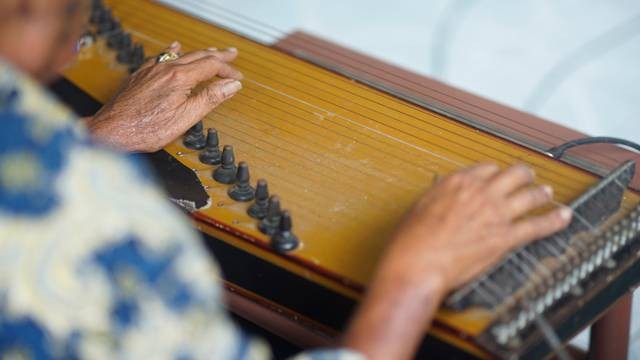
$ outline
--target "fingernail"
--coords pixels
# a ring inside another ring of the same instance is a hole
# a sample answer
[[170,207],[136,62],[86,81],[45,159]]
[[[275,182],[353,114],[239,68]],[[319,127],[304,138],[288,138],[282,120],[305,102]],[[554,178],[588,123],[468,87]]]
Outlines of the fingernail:
[[170,48],[175,48],[179,46],[181,44],[177,41],[174,41],[170,46]]
[[225,97],[229,97],[233,95],[239,91],[242,87],[242,84],[238,81],[233,81],[231,82],[225,83],[222,88],[224,93]]
[[548,185],[544,185],[543,187],[543,191],[550,197],[554,196],[553,195],[553,189],[552,187]]
[[562,208],[561,208],[559,213],[560,217],[564,220],[568,220],[572,217],[572,213],[573,213],[572,209],[568,207],[564,207]]
[[233,52],[238,52],[238,51],[235,47],[231,47],[226,49],[228,50],[226,51]]
[[219,50],[215,47],[211,47],[207,49],[210,51],[215,51]]

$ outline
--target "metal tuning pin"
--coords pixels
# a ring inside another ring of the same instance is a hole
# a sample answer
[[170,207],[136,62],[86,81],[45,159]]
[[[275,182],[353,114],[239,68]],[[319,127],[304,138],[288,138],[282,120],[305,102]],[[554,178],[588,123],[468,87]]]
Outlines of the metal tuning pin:
[[245,202],[253,200],[255,195],[255,190],[250,184],[250,177],[249,168],[246,162],[243,161],[238,164],[236,175],[235,183],[228,191],[228,196],[237,201]]
[[233,150],[233,147],[229,145],[224,145],[222,153],[221,165],[213,171],[213,178],[218,182],[224,184],[232,184],[235,182],[236,176],[237,171],[235,163],[235,158]]
[[210,165],[219,165],[222,160],[222,154],[219,148],[219,139],[218,134],[216,129],[209,128],[207,132],[206,146],[199,156],[199,159],[202,163]]
[[262,219],[258,226],[259,230],[263,233],[270,236],[274,235],[278,230],[280,222],[281,216],[281,210],[280,201],[279,197],[274,195],[269,198],[268,203],[267,212],[266,216]]
[[259,179],[257,182],[255,194],[255,201],[249,208],[247,212],[250,217],[260,220],[264,218],[267,214],[268,207],[269,201],[269,194],[267,181],[263,179]]
[[196,150],[202,150],[206,145],[206,139],[203,132],[203,124],[202,120],[201,120],[188,130],[184,137],[183,144],[188,148]]
[[281,215],[278,229],[271,239],[271,247],[277,251],[281,253],[291,251],[295,249],[299,246],[299,241],[297,237],[293,234],[292,229],[292,220],[289,211],[284,210]]

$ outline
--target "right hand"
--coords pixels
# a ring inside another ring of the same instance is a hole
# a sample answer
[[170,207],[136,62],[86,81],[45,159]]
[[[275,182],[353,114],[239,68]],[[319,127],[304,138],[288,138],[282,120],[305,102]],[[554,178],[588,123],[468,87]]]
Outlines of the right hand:
[[526,214],[547,204],[552,200],[552,188],[546,185],[533,186],[534,172],[524,165],[517,165],[503,171],[495,164],[480,164],[449,176],[434,186],[416,203],[397,230],[391,241],[389,252],[385,258],[386,262],[401,262],[404,269],[418,274],[427,271],[440,273],[448,291],[470,280],[489,267],[510,250],[534,240],[550,235],[566,227],[571,220],[571,210],[567,207],[561,207],[541,215],[522,218]]
[[558,231],[567,226],[572,218],[569,208],[559,208],[542,215],[521,218],[525,214],[550,202],[553,196],[549,186],[533,186],[533,171],[519,164],[503,171],[493,164],[481,164],[451,175],[431,188],[408,213],[391,240],[368,290],[342,341],[345,346],[361,352],[369,359],[406,359],[411,358],[423,335],[425,327],[430,324],[446,293],[476,276],[500,259],[509,250]]

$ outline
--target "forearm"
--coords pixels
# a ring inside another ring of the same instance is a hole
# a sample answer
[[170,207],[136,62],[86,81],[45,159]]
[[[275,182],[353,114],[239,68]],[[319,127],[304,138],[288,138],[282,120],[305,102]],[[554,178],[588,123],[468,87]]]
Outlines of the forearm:
[[411,274],[409,278],[402,270],[405,264],[397,263],[381,267],[345,335],[343,342],[345,347],[364,353],[370,359],[408,359],[414,354],[428,326],[432,320],[444,294],[445,287],[441,278],[436,271],[419,275]]
[[115,128],[108,122],[102,122],[95,116],[90,117],[83,117],[81,120],[88,130],[92,138],[97,142],[107,146],[113,149],[125,151],[130,151],[130,149],[124,148],[121,142],[115,141],[118,139],[119,129]]

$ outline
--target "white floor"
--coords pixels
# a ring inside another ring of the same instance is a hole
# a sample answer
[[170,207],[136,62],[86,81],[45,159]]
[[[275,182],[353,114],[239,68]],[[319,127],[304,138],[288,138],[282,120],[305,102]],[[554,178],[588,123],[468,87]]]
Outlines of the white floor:
[[[257,0],[162,0],[266,42],[274,41],[284,33],[300,28],[333,41],[520,109],[528,111],[592,135],[617,136],[640,142],[640,0],[525,0],[515,1],[483,0],[400,0],[392,2],[379,0],[352,0],[348,1],[300,0],[261,1]],[[640,358],[640,311],[635,311],[631,358]],[[576,341],[585,347],[589,338],[584,334]],[[636,296],[634,310],[640,310],[640,296]]]

